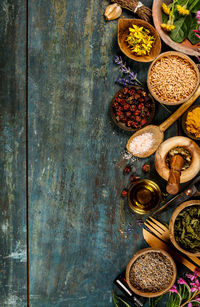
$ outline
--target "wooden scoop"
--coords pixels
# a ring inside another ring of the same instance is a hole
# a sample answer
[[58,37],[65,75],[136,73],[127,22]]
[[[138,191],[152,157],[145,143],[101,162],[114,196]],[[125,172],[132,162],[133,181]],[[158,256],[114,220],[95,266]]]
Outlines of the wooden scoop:
[[134,133],[128,141],[126,147],[128,151],[132,154],[133,154],[130,149],[130,145],[133,139],[136,137],[145,133],[152,133],[154,142],[151,148],[147,151],[141,154],[134,154],[134,156],[136,156],[140,158],[144,158],[148,157],[155,152],[163,140],[164,136],[164,132],[187,110],[200,95],[200,86],[199,86],[193,96],[187,101],[183,104],[166,120],[160,125],[159,126],[153,125],[149,125],[145,127]]
[[184,164],[184,160],[182,156],[177,154],[172,157],[170,161],[170,171],[169,175],[168,182],[166,189],[169,194],[173,194],[174,195],[178,193],[179,191],[180,178],[181,170]]

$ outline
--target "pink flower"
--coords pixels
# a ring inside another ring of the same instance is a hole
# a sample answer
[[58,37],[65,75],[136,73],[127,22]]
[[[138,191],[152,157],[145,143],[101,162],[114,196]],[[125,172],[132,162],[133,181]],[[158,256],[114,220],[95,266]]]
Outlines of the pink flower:
[[194,283],[190,283],[191,286],[194,286],[191,288],[191,292],[199,291],[200,289],[200,284],[198,279],[196,279]]
[[173,293],[178,293],[176,286],[177,285],[173,285],[171,289],[169,291]]
[[200,19],[200,11],[197,11],[196,16],[197,19]]
[[186,277],[192,281],[196,279],[196,275],[192,274],[186,274]]
[[183,285],[181,284],[188,285],[186,281],[182,278],[179,278],[178,283],[178,284]]
[[192,303],[190,303],[189,302],[188,307],[192,307]]

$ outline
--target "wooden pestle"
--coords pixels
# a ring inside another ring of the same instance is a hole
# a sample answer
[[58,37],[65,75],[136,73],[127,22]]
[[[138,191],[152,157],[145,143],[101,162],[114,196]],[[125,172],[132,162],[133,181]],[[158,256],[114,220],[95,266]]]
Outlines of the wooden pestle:
[[184,160],[182,156],[178,154],[176,155],[174,155],[170,160],[170,171],[169,175],[168,182],[166,189],[169,194],[173,194],[174,195],[178,193],[179,192],[179,188],[180,180],[181,170],[184,164]]

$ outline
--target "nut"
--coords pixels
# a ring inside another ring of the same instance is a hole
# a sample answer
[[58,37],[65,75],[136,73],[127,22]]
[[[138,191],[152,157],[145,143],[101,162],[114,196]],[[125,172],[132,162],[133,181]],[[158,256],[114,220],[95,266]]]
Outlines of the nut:
[[121,16],[122,12],[121,6],[116,3],[113,4],[109,5],[108,5],[105,10],[105,13],[104,14],[106,19],[109,20],[113,20],[119,18]]

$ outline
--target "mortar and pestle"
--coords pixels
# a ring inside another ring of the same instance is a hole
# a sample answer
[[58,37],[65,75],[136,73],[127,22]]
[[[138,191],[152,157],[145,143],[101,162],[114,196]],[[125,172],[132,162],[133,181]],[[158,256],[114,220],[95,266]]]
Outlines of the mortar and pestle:
[[179,192],[179,188],[180,183],[188,182],[196,176],[200,170],[200,149],[198,145],[192,140],[186,137],[178,136],[168,139],[159,146],[156,152],[155,159],[155,167],[159,175],[168,182],[166,189],[168,193],[174,195]]

